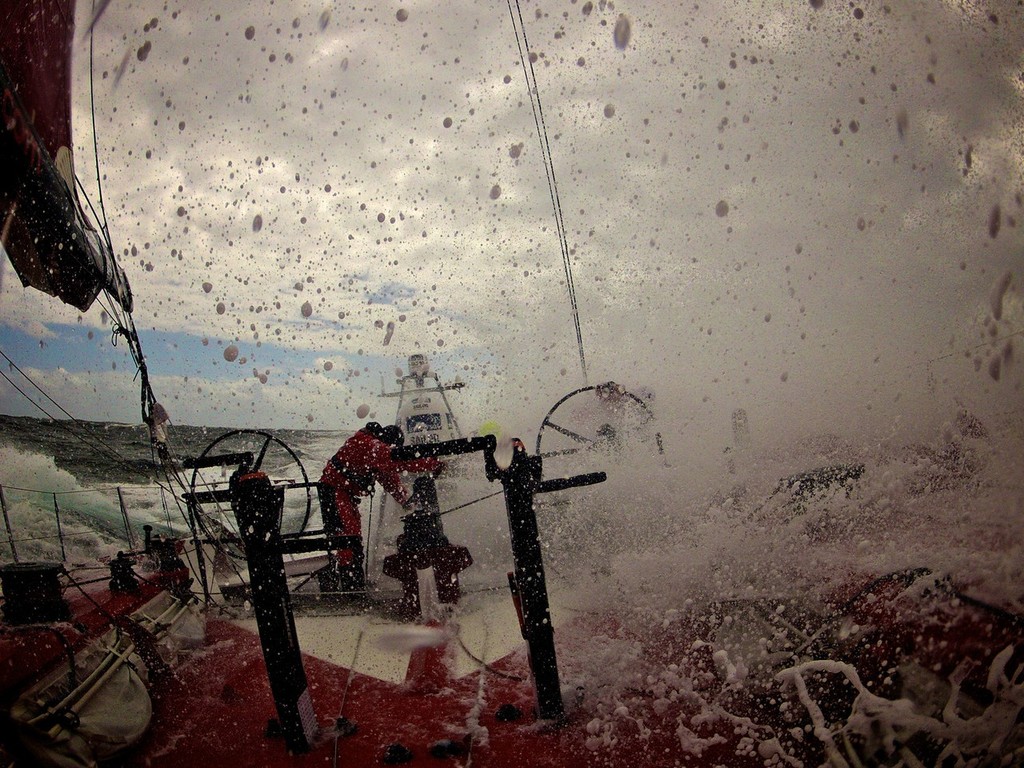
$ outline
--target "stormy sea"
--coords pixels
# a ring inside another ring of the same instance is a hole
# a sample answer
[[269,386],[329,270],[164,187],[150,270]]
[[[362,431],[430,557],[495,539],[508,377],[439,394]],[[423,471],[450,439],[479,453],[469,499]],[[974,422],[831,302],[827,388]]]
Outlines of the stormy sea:
[[[169,447],[180,468],[166,473],[152,444],[145,425],[0,416],[0,485],[12,533],[0,545],[0,560],[12,559],[11,538],[20,561],[88,558],[125,548],[130,536],[137,542],[141,541],[143,525],[151,525],[157,533],[187,531],[187,521],[180,508],[180,498],[194,482],[207,481],[180,467],[182,459],[199,457],[212,445],[215,454],[239,449],[238,429],[176,426],[170,430]],[[269,464],[279,459],[286,474],[301,477],[296,459],[316,481],[325,462],[350,432],[275,430],[271,444],[276,451],[268,451]],[[272,433],[249,429],[246,448],[261,447]],[[217,441],[228,434],[227,443]]]
[[[893,574],[930,575],[918,583],[953,585],[957,598],[985,608],[1004,625],[1024,627],[1024,486],[1020,470],[1024,447],[1024,423],[1019,412],[984,420],[961,408],[926,440],[853,442],[829,433],[765,448],[738,446],[725,457],[719,474],[697,487],[680,467],[679,458],[646,437],[626,438],[572,456],[572,471],[606,470],[609,478],[600,485],[548,494],[534,501],[549,586],[563,612],[597,621],[558,625],[565,683],[587,691],[586,747],[597,757],[623,741],[647,748],[651,738],[698,756],[721,740],[705,733],[710,722],[758,735],[764,765],[782,765],[780,755],[798,753],[807,735],[799,728],[773,736],[747,707],[747,693],[780,685],[777,658],[767,652],[783,632],[810,632],[843,586]],[[143,526],[187,536],[189,527],[180,502],[184,492],[227,482],[216,467],[194,474],[179,464],[159,470],[146,430],[136,425],[52,422],[0,416],[0,479],[8,528],[0,545],[0,559],[90,561],[138,544]],[[470,463],[451,467],[438,487],[448,537],[472,551],[474,563],[462,576],[466,592],[501,589],[511,561],[502,499]],[[885,707],[871,716],[894,733],[939,727],[930,755],[956,747],[1017,759],[1024,748],[1014,740],[1021,685],[996,674],[1009,657],[1009,649],[991,658],[990,697],[982,716],[949,724],[942,715],[924,717],[858,686],[858,700]],[[174,458],[252,450],[277,481],[311,481],[349,431],[245,431],[174,427],[170,442]],[[370,584],[381,581],[380,555],[393,550],[401,513],[378,497],[362,507]],[[779,674],[811,675],[862,685],[846,666],[825,660]],[[301,496],[285,503],[284,527],[317,526],[316,509],[308,510]],[[717,649],[702,668],[697,660],[710,643],[686,633],[707,620]],[[647,725],[678,712],[675,731],[652,735]],[[839,642],[865,634],[866,627],[834,627]],[[769,605],[770,622],[748,611]],[[230,514],[221,512],[217,522],[231,528]],[[698,666],[684,675],[681,659]]]
[[[960,409],[928,439],[906,445],[884,440],[856,443],[828,434],[765,448],[739,448],[723,460],[720,473],[697,486],[670,450],[658,454],[650,440],[573,455],[562,473],[607,470],[607,483],[537,498],[536,506],[546,562],[556,576],[574,584],[580,601],[621,599],[658,608],[681,596],[719,595],[747,591],[819,590],[854,571],[881,572],[924,566],[970,582],[979,594],[1013,612],[1024,612],[1024,490],[1020,470],[1024,449],[1024,417],[1015,413],[984,421]],[[170,472],[161,467],[144,425],[48,420],[0,415],[0,482],[9,529],[0,542],[0,560],[27,560],[87,559],[111,554],[141,540],[143,525],[179,534],[189,530],[181,498],[187,492],[226,483],[223,469],[194,472],[180,466],[184,459],[247,450],[262,456],[262,469],[280,481],[316,481],[325,462],[352,431],[262,430],[173,426],[168,443],[175,461]],[[468,578],[501,584],[510,559],[503,501],[472,458],[451,461],[456,465],[438,487],[448,537],[471,548],[477,564]],[[401,530],[397,508],[388,508],[379,492],[361,507],[365,534],[371,547],[387,549]],[[319,527],[318,504],[299,493],[287,497],[284,528]],[[557,456],[545,463],[545,474],[561,472]],[[224,525],[233,527],[229,510],[219,510]]]

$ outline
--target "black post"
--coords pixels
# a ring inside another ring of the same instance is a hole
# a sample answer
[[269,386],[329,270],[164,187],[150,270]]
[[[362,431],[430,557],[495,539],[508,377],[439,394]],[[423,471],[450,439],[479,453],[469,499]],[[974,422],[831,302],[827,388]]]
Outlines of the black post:
[[308,752],[318,728],[300,652],[285,575],[280,532],[280,519],[283,506],[283,488],[273,488],[266,474],[254,472],[232,477],[232,505],[244,543],[248,563],[253,605],[269,680],[285,742],[289,750],[295,753]]
[[0,484],[0,508],[2,511],[5,523],[7,535],[14,563],[18,563],[19,559],[13,535],[6,503],[3,492],[3,488]]
[[563,716],[564,708],[561,693],[548,595],[533,499],[534,493],[540,483],[542,464],[540,456],[529,456],[520,441],[516,441],[512,462],[506,470],[499,470],[493,462],[493,454],[488,454],[488,474],[501,480],[504,489],[514,562],[514,577],[522,612],[522,631],[528,647],[530,665],[534,678],[538,717],[542,719],[556,719]]

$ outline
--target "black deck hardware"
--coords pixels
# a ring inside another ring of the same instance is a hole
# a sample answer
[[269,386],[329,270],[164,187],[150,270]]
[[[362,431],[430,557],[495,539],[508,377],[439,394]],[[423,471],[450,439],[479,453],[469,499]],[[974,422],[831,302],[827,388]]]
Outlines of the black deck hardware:
[[63,597],[59,578],[64,569],[62,564],[50,562],[24,562],[4,565],[0,570],[0,580],[4,597],[2,612],[7,624],[45,623],[68,620],[71,614],[68,604]]
[[527,644],[531,671],[534,681],[538,719],[559,720],[564,715],[554,643],[554,633],[533,500],[536,494],[571,488],[603,482],[607,476],[602,472],[542,481],[542,457],[528,455],[522,441],[514,439],[512,460],[506,468],[500,467],[495,459],[496,439],[492,436],[473,438],[395,448],[391,451],[393,460],[407,460],[427,456],[440,457],[480,451],[484,452],[486,477],[491,481],[500,480],[504,490],[515,570],[510,576],[510,585],[520,618],[522,633]]
[[278,713],[278,721],[288,749],[296,753],[308,752],[318,731],[318,727],[301,657],[284,569],[283,555],[284,549],[279,527],[284,498],[284,489],[274,487],[265,473],[256,472],[245,474],[236,473],[231,479],[232,505],[245,546],[252,591],[252,601],[271,690]]

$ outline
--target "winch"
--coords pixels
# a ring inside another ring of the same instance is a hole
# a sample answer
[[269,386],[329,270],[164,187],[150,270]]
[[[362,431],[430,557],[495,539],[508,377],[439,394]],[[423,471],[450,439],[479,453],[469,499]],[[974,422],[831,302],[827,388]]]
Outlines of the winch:
[[459,573],[469,567],[473,561],[469,550],[463,546],[452,545],[444,533],[439,511],[435,481],[431,475],[416,477],[410,504],[414,511],[402,518],[404,532],[397,539],[398,552],[384,558],[383,574],[400,581],[404,589],[399,612],[412,618],[420,615],[419,571],[432,569],[439,602],[446,604],[456,604],[460,596]]
[[63,564],[47,562],[25,562],[5,565],[0,569],[0,578],[4,599],[2,610],[6,622],[10,624],[20,624],[64,621],[70,617],[69,607],[63,596],[59,577],[64,571]]

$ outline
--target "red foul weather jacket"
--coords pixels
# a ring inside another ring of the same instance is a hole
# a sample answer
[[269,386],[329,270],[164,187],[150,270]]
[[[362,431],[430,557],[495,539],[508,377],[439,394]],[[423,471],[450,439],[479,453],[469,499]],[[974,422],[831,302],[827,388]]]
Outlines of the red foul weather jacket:
[[348,439],[324,467],[320,482],[333,488],[344,535],[360,535],[360,516],[356,505],[358,498],[369,495],[375,482],[379,482],[401,505],[408,501],[409,495],[401,480],[401,472],[423,472],[434,471],[441,465],[437,459],[430,457],[405,461],[394,461],[391,457],[392,446],[388,445],[364,430],[360,430]]

